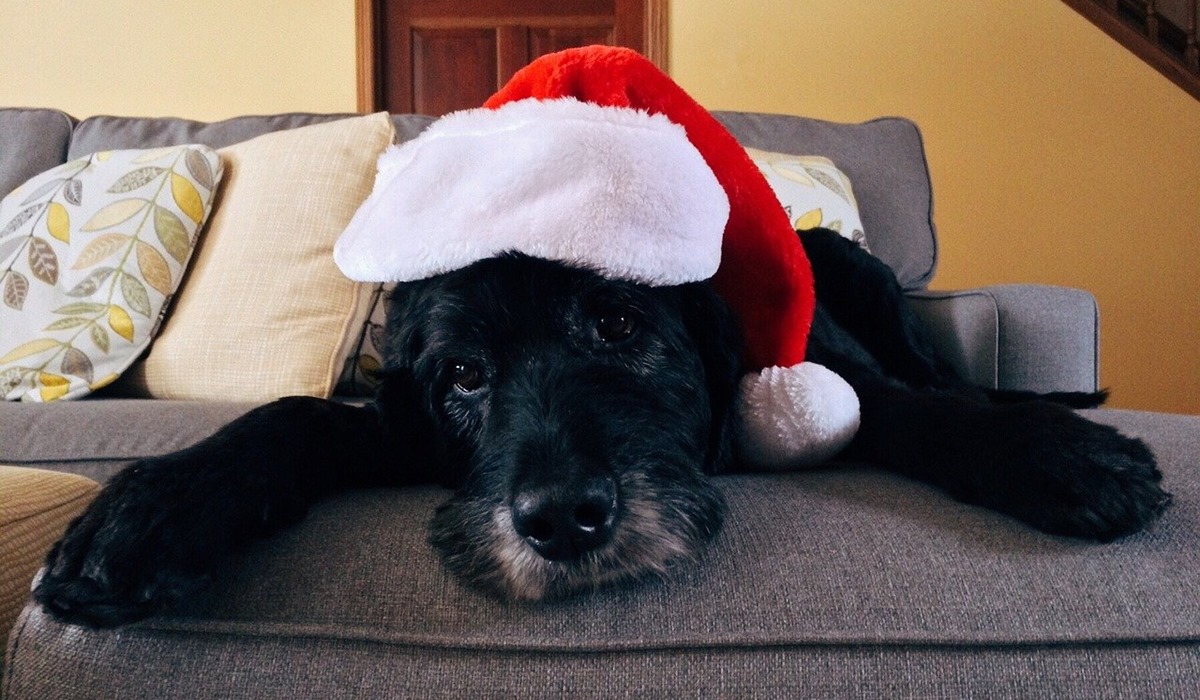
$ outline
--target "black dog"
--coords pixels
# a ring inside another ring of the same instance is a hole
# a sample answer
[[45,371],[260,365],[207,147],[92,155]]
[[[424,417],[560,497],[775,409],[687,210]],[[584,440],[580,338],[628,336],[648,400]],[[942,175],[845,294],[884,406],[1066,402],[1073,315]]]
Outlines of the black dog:
[[[346,488],[440,482],[455,490],[431,523],[431,540],[450,570],[468,583],[511,598],[539,599],[665,571],[669,564],[695,554],[721,526],[724,500],[706,476],[737,468],[733,455],[740,338],[734,317],[706,283],[656,288],[605,279],[590,271],[514,254],[397,288],[389,311],[385,376],[374,403],[359,408],[311,398],[290,398],[256,409],[190,449],[133,464],[114,478],[50,554],[34,597],[62,620],[102,626],[122,624],[164,610],[200,585],[222,556],[243,543],[299,521],[314,501]],[[819,302],[808,357],[836,371],[854,387],[862,404],[862,427],[842,458],[891,469],[941,487],[956,498],[996,509],[1050,533],[1105,540],[1137,531],[1158,516],[1168,503],[1153,456],[1143,443],[1080,417],[1063,405],[1024,396],[991,396],[962,382],[936,356],[888,268],[831,231],[801,234],[814,269]],[[1077,404],[1097,403],[1102,395],[1056,396]]]

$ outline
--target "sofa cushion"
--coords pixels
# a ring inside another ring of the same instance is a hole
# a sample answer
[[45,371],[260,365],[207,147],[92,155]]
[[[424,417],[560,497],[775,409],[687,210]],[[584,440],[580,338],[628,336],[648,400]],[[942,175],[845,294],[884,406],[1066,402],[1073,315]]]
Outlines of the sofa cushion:
[[4,196],[31,177],[65,162],[74,124],[72,118],[61,111],[46,109],[0,108],[0,197]]
[[268,400],[286,395],[331,396],[352,341],[366,319],[372,288],[347,280],[333,263],[332,246],[373,185],[376,158],[392,141],[394,133],[390,118],[380,113],[267,134],[219,150],[228,170],[216,211],[202,239],[191,270],[160,335],[143,362],[132,368],[122,386],[149,397],[206,400]]
[[0,274],[4,298],[0,310],[0,397],[36,401],[81,397],[111,382],[143,352],[157,332],[163,312],[182,280],[197,234],[210,212],[223,167],[215,151],[206,146],[191,145],[167,148],[106,151],[76,159],[35,176],[0,201]]
[[220,148],[251,139],[266,133],[343,119],[353,115],[336,114],[288,113],[263,116],[244,116],[213,122],[204,122],[171,117],[141,117],[95,116],[83,119],[76,125],[70,141],[69,157],[74,158],[96,151],[121,148],[144,148],[163,147],[188,143],[201,143],[214,148]]
[[[1161,521],[1143,534],[1104,545],[1044,535],[995,513],[955,502],[925,486],[883,473],[848,466],[787,475],[727,476],[719,480],[731,507],[726,527],[699,564],[678,568],[667,582],[650,582],[549,604],[508,604],[462,588],[443,571],[425,538],[428,519],[447,494],[435,488],[353,492],[315,507],[305,523],[246,550],[220,572],[212,589],[179,615],[150,620],[114,633],[66,627],[27,607],[9,650],[8,699],[101,697],[426,697],[433,690],[456,697],[611,697],[616,695],[702,697],[1191,697],[1200,673],[1200,551],[1194,546],[1200,533],[1200,418],[1100,410],[1088,414],[1150,441],[1177,501]],[[211,673],[211,668],[245,669],[255,682],[238,673]]]
[[921,135],[915,124],[903,118],[882,118],[859,124],[843,124],[793,116],[730,112],[714,112],[714,116],[725,125],[744,146],[799,155],[816,155],[830,158],[848,177],[853,184],[869,249],[893,269],[906,290],[924,288],[933,277],[937,253],[932,206],[932,188]]
[[[59,115],[67,126],[62,139],[63,151],[58,162],[63,162],[68,154],[65,146],[69,141],[69,157],[73,158],[97,151],[118,148],[141,148],[162,147],[187,143],[202,143],[218,149],[268,133],[349,118],[352,114],[291,113],[259,116],[241,116],[214,122],[204,122],[172,117],[137,117],[95,116],[81,120],[71,133],[70,118],[60,112],[45,110],[0,110],[0,130],[6,119],[13,119],[13,135],[29,133],[17,129],[26,125],[8,112],[33,111]],[[418,115],[391,115],[398,141],[409,140],[426,128],[435,119]],[[32,170],[31,175],[41,170]]]
[[87,398],[77,402],[61,402],[50,404],[0,403],[0,464],[72,472],[103,482],[124,466],[139,458],[163,454],[190,446],[254,407],[256,403]]

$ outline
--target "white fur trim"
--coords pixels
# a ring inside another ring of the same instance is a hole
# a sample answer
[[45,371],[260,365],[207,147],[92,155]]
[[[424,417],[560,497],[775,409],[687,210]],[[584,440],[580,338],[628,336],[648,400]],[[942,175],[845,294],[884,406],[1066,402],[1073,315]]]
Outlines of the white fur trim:
[[740,388],[739,407],[742,423],[739,439],[740,456],[753,466],[773,470],[784,470],[814,464],[832,457],[850,443],[859,426],[860,408],[857,396],[846,380],[822,366],[809,361],[790,367],[772,367],[744,376]]
[[669,285],[711,278],[719,265],[721,240],[729,208],[727,195],[682,128],[662,116],[626,108],[605,107],[566,98],[553,100],[519,100],[495,109],[476,109],[447,115],[410,142],[389,148],[380,158],[375,186],[334,247],[335,260],[346,276],[359,281],[412,281],[456,269],[509,250],[586,266],[615,277],[656,285]]

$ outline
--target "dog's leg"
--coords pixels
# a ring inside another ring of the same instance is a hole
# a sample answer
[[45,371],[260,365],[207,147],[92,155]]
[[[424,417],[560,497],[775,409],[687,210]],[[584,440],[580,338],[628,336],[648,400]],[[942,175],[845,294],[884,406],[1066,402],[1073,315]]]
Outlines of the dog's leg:
[[901,286],[887,265],[834,231],[819,228],[797,232],[813,269],[817,299],[835,323],[850,334],[870,355],[885,374],[913,387],[966,388],[953,369],[938,357],[922,323],[905,299]]
[[1104,403],[1108,392],[1068,392],[1038,393],[1026,391],[982,389],[962,380],[954,369],[937,355],[927,329],[908,302],[901,286],[888,266],[836,232],[824,229],[813,229],[798,232],[813,268],[818,300],[836,323],[865,348],[884,373],[912,387],[951,389],[1006,403],[1034,400],[1044,400],[1076,408],[1091,408]]
[[940,487],[958,499],[1004,512],[1046,532],[1107,541],[1140,530],[1162,513],[1171,498],[1160,486],[1161,477],[1152,454],[1142,441],[1121,435],[1116,429],[1086,420],[1066,407],[1043,401],[996,405],[978,396],[937,389],[915,389],[881,375],[869,362],[869,355],[819,308],[809,349],[809,357],[838,373],[852,385],[860,399],[862,415],[860,430],[842,457],[892,470]]
[[35,590],[35,598],[61,620],[98,626],[114,626],[138,619],[170,606],[202,585],[221,557],[240,545],[300,520],[314,500],[343,488],[399,481],[396,447],[384,434],[380,410],[375,407],[353,407],[312,398],[292,397],[255,409],[189,449],[135,462],[113,478],[49,554],[45,571]]

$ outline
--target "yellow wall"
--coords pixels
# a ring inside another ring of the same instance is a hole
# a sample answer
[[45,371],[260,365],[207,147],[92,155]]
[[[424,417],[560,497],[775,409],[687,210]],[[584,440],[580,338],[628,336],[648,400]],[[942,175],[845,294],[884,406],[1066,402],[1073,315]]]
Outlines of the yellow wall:
[[[672,73],[710,108],[769,110],[850,122],[893,113],[917,120],[925,134],[933,175],[942,252],[936,289],[1009,282],[1036,282],[1084,287],[1098,295],[1102,314],[1102,382],[1114,389],[1114,405],[1200,414],[1200,105],[1056,0],[737,0],[673,0],[671,15]],[[159,0],[0,0],[0,105],[56,106],[74,114],[173,115],[204,119],[294,110],[351,112],[355,106],[354,16],[352,0],[210,0],[188,3]]]
[[1087,288],[1097,296],[1101,311],[1101,382],[1113,389],[1112,405],[1200,414],[1200,104],[1141,62],[1058,0],[895,1],[863,0],[675,0],[671,16],[672,75],[707,107],[802,114],[841,122],[895,114],[913,118],[923,130],[931,164],[941,256],[933,288],[946,289],[1006,282],[1034,282]]
[[52,106],[79,117],[101,114],[148,116],[177,116],[211,121],[242,114],[306,111],[327,112],[356,111],[354,0],[80,0],[0,0],[0,104],[11,106]]

